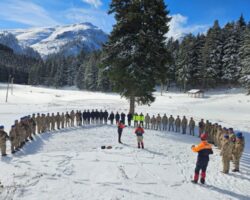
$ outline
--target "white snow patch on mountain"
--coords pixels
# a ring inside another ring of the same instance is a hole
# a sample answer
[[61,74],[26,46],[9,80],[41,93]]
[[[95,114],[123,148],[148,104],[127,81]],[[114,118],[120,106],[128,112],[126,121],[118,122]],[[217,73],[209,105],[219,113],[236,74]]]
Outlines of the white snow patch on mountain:
[[20,44],[25,47],[30,47],[39,52],[42,57],[45,58],[49,55],[54,54],[61,52],[65,55],[75,55],[79,53],[83,49],[89,51],[100,49],[105,42],[107,41],[108,35],[100,29],[93,25],[89,23],[80,23],[78,24],[74,24],[62,26],[50,27],[40,28],[36,28],[17,30],[11,30],[7,31],[15,35]]

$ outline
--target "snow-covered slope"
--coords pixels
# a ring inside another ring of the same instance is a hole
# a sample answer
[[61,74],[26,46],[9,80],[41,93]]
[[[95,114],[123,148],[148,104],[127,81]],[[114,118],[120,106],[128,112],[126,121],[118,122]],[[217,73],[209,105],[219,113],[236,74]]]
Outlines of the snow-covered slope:
[[39,54],[31,48],[29,46],[25,46],[21,45],[20,44],[16,37],[11,33],[6,31],[2,31],[4,32],[0,32],[0,44],[2,44],[9,47],[9,48],[13,49],[14,53],[17,54],[26,55],[26,56],[38,58],[39,56]]
[[[36,136],[35,141],[29,144],[18,154],[0,159],[0,179],[5,188],[0,196],[0,199],[27,200],[42,199],[64,200],[101,199],[105,200],[126,199],[162,199],[179,200],[183,199],[192,200],[199,199],[206,200],[215,199],[246,200],[250,199],[249,191],[250,185],[250,138],[249,129],[250,97],[245,95],[242,90],[233,90],[208,92],[205,99],[196,99],[188,97],[187,94],[172,92],[167,93],[162,96],[156,91],[155,95],[158,99],[150,106],[140,106],[136,108],[137,112],[155,114],[180,115],[193,116],[196,121],[202,118],[217,122],[225,126],[234,128],[239,131],[243,131],[246,139],[246,148],[241,163],[241,173],[220,174],[222,167],[218,149],[214,148],[215,154],[211,156],[207,174],[207,186],[194,185],[190,183],[194,168],[197,154],[191,152],[190,146],[199,142],[197,137],[169,132],[165,132],[146,130],[145,137],[146,150],[137,150],[136,145],[136,139],[131,128],[125,128],[122,140],[125,144],[121,145],[117,144],[117,130],[115,126],[89,126],[78,128],[72,128]],[[6,84],[0,84],[0,123],[5,124],[8,131],[13,121],[24,115],[39,112],[43,113],[69,111],[73,109],[103,109],[127,112],[128,102],[115,94],[97,93],[73,90],[61,90],[15,85],[14,94],[9,96],[9,102],[5,103]],[[100,150],[101,145],[113,145],[113,150]],[[8,144],[8,154],[10,153]]]
[[93,25],[89,23],[81,23],[75,24],[70,25],[60,26],[45,28],[34,28],[30,29],[18,30],[11,31],[17,38],[23,46],[29,46],[33,48],[40,53],[42,57],[46,57],[51,54],[62,52],[66,55],[74,55],[79,53],[81,49],[86,49],[84,50],[90,51],[101,48],[102,44],[106,42],[108,37],[106,33],[105,33],[100,29]]

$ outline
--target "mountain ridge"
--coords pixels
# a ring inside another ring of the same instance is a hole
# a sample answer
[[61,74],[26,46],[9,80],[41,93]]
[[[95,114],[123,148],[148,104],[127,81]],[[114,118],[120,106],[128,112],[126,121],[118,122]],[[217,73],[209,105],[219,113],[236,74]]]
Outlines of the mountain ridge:
[[[66,56],[75,55],[79,54],[81,50],[90,51],[96,50],[101,48],[103,44],[107,41],[108,35],[103,31],[97,27],[90,23],[80,23],[76,24],[72,24],[52,27],[44,27],[24,29],[8,30],[0,32],[0,35],[4,33],[11,34],[15,36],[17,40],[19,45],[8,45],[8,43],[3,43],[11,48],[15,51],[21,53],[20,49],[32,48],[36,52],[38,52],[43,59],[46,59],[49,55],[61,53]],[[14,37],[12,40],[15,41]],[[1,36],[0,39],[1,42]]]

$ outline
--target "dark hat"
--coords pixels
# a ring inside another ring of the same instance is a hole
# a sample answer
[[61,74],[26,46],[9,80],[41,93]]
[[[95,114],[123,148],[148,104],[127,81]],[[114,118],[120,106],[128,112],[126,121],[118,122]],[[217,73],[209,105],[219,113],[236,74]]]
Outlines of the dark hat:
[[225,133],[224,138],[229,139],[229,135],[227,133],[226,135]]
[[243,137],[242,133],[240,132],[236,134],[236,137],[240,139],[244,138]]
[[1,124],[0,129],[4,129],[4,126],[2,125]]

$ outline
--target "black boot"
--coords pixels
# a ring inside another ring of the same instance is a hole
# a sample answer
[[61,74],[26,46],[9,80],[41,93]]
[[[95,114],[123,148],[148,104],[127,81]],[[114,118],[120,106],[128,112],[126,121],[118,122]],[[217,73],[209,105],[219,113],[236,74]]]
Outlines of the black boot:
[[201,178],[200,181],[202,184],[205,184],[205,179],[203,178]]
[[140,150],[140,143],[138,143],[138,147]]

